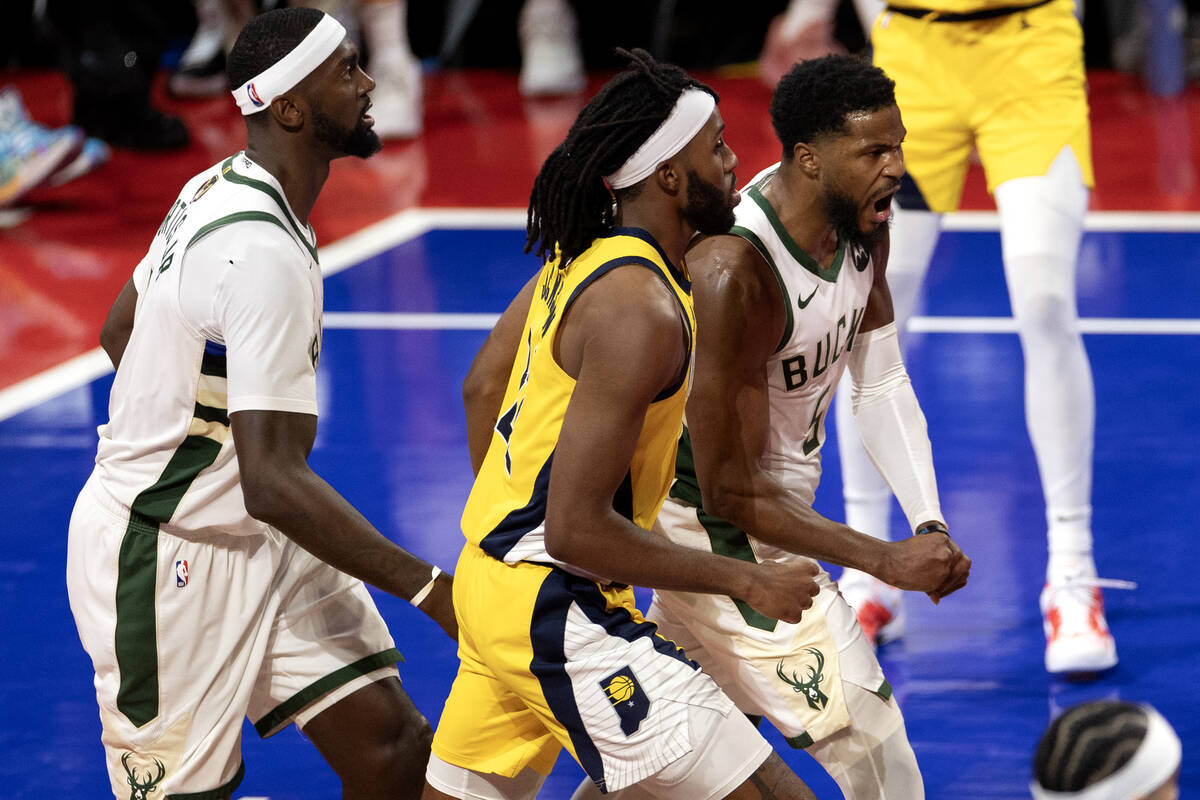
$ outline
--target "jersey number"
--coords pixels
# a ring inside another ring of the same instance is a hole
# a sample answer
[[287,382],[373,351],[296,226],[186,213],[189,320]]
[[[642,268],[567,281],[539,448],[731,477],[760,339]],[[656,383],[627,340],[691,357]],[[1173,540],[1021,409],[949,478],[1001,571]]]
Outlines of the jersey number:
[[827,409],[825,402],[830,390],[828,386],[819,398],[805,439],[802,445],[804,455],[809,455],[819,447],[820,441],[819,435],[822,421]]
[[505,442],[505,462],[506,472],[511,478],[511,460],[510,441],[515,423],[523,405],[525,388],[528,382],[532,357],[531,342],[532,330],[528,330],[527,335],[527,344],[526,348],[527,358],[525,368],[518,387],[516,398],[513,403],[498,419],[494,429]]

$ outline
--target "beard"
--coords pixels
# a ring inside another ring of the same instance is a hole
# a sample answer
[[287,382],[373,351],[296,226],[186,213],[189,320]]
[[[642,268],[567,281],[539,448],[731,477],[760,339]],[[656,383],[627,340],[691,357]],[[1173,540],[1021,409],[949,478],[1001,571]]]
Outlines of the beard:
[[382,143],[377,133],[366,123],[361,114],[354,128],[347,128],[338,124],[334,119],[324,113],[322,109],[314,105],[312,109],[312,115],[315,135],[318,141],[332,148],[340,154],[354,156],[365,159],[378,152],[382,147]]
[[729,193],[723,187],[704,181],[694,169],[687,172],[688,182],[687,201],[684,213],[685,220],[700,233],[707,235],[719,234],[728,232],[735,222],[735,216]]
[[864,232],[860,224],[860,209],[851,198],[835,189],[827,188],[825,194],[825,203],[830,223],[834,228],[839,240],[849,245],[860,247],[870,254],[888,231],[888,222],[878,224],[874,229]]

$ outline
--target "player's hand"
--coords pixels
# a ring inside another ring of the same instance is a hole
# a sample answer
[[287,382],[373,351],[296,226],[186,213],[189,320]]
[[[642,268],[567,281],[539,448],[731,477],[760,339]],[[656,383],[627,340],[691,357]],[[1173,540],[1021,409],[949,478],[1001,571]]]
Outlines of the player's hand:
[[926,592],[935,604],[944,597],[965,586],[968,579],[971,562],[947,533],[938,532],[914,536],[890,544],[890,562],[887,576],[877,576],[886,582],[901,589]]
[[782,563],[766,562],[758,565],[749,589],[742,599],[757,611],[769,617],[792,623],[799,622],[802,612],[811,607],[814,598],[820,589],[815,579],[820,567],[812,561]]
[[834,37],[834,26],[832,20],[815,20],[795,30],[789,30],[785,23],[785,15],[781,14],[770,23],[759,62],[761,79],[773,89],[782,76],[797,62],[834,53],[846,53],[845,49]]

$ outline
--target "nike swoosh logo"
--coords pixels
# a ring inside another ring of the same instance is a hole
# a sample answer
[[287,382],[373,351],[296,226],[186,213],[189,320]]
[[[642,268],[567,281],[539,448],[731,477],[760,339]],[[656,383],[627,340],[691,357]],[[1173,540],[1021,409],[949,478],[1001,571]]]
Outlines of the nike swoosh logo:
[[804,310],[811,301],[815,295],[819,287],[815,287],[808,297],[809,298],[797,298],[797,303],[800,309]]

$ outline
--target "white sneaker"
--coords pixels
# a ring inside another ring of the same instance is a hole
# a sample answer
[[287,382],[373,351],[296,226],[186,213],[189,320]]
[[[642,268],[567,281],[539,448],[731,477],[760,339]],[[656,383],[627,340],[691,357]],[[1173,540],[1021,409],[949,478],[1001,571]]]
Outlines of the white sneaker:
[[838,580],[838,587],[845,600],[855,610],[859,625],[871,645],[878,646],[903,637],[905,630],[905,619],[903,601],[903,592],[864,572],[847,568]]
[[1136,584],[1081,575],[1045,584],[1040,596],[1040,606],[1043,616],[1043,625],[1046,638],[1045,667],[1050,673],[1074,673],[1097,672],[1114,667],[1118,660],[1114,640],[1106,623],[1101,587],[1129,589],[1136,588]]
[[519,83],[520,92],[526,96],[551,96],[577,93],[585,87],[586,79],[579,44],[575,14],[565,0],[526,0],[521,9],[518,25],[522,62]]
[[376,82],[376,87],[370,94],[372,104],[369,113],[375,121],[374,130],[383,139],[404,139],[416,137],[421,133],[423,126],[422,74],[419,62],[412,58],[391,61],[372,67],[371,76]]

